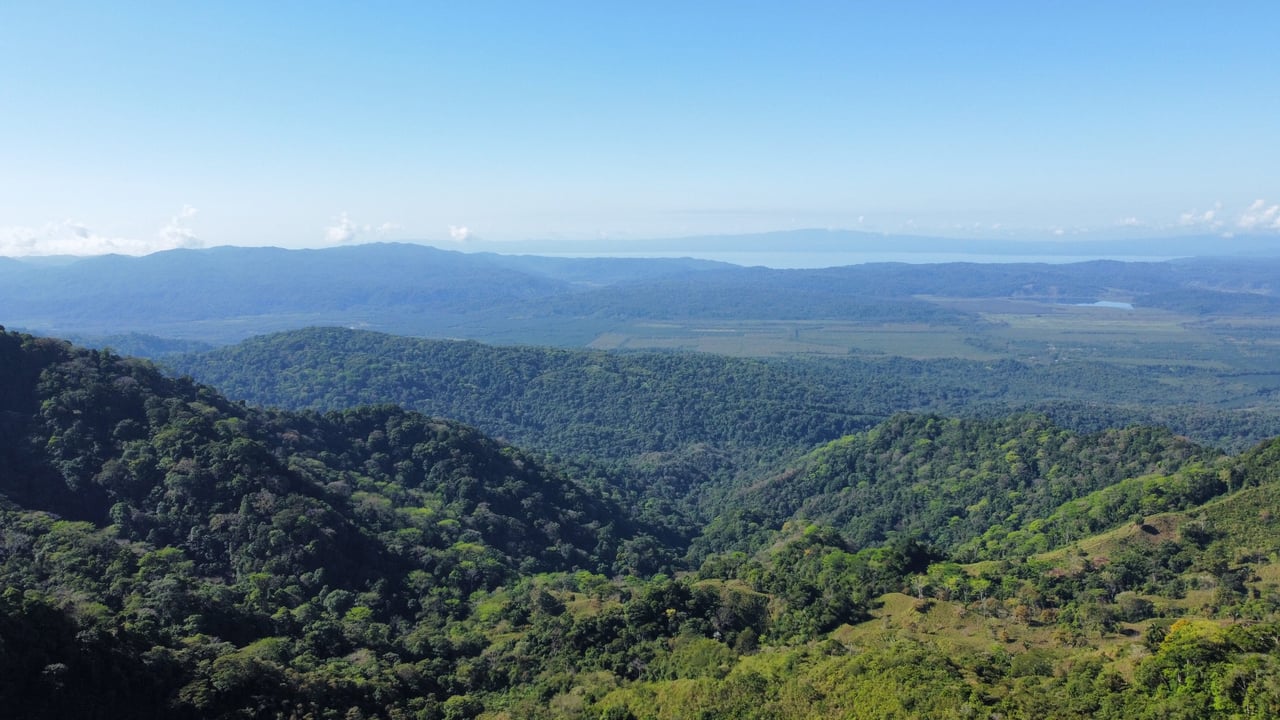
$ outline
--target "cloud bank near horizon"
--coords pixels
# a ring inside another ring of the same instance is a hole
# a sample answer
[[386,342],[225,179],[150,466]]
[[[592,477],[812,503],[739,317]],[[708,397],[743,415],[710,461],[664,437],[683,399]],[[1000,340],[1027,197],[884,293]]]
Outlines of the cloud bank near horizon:
[[390,234],[401,230],[401,225],[391,222],[384,222],[376,226],[369,224],[359,225],[351,220],[348,213],[344,211],[335,219],[334,223],[326,228],[324,233],[325,243],[329,246],[356,244],[384,239]]
[[[1018,228],[1002,223],[955,224],[933,230],[908,221],[896,230],[882,228],[874,231],[887,235],[901,234],[949,237],[967,230],[973,233],[972,240],[983,240],[994,234],[1003,239],[1050,240],[1076,239],[1097,241],[1108,239],[1108,233],[1133,239],[1136,233],[1157,238],[1191,234],[1217,235],[1225,239],[1239,234],[1280,237],[1280,203],[1259,198],[1229,209],[1221,201],[1186,211],[1166,221],[1147,221],[1135,215],[1125,215],[1108,227],[1056,226],[1049,228]],[[135,237],[98,229],[74,219],[47,222],[42,225],[0,227],[0,257],[81,256],[117,254],[138,256],[172,249],[196,249],[206,247],[206,240],[193,226],[199,211],[191,205],[184,205],[150,236]],[[404,226],[394,222],[358,223],[346,212],[340,212],[313,241],[281,246],[319,248],[390,240],[405,233]],[[404,240],[460,249],[481,239],[469,225],[450,225],[441,237],[416,237]],[[696,233],[700,235],[740,235],[784,231],[795,227],[753,232]],[[659,236],[647,238],[631,235],[632,242],[664,239]],[[827,228],[870,231],[861,222],[850,228]],[[523,241],[533,246],[537,241],[531,237]],[[506,241],[513,247],[522,241]],[[217,242],[226,246],[236,242]]]
[[144,255],[160,251],[183,248],[190,249],[203,247],[203,242],[190,225],[199,210],[189,205],[185,205],[150,237],[126,237],[100,232],[82,222],[70,219],[48,222],[38,227],[14,226],[0,228],[0,256],[13,257],[29,257],[62,255],[89,256],[113,254]]

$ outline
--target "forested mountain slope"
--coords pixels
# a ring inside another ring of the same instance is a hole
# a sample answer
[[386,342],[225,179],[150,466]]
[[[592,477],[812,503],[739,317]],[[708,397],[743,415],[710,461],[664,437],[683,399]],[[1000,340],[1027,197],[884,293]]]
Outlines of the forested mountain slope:
[[696,442],[749,447],[804,446],[849,432],[896,404],[922,401],[906,384],[890,377],[860,388],[859,409],[847,401],[858,382],[852,374],[846,380],[813,365],[785,366],[775,363],[702,355],[662,354],[636,355],[530,347],[500,347],[471,342],[434,341],[335,328],[315,328],[253,339],[212,353],[169,359],[168,365],[226,389],[230,395],[259,403],[302,408],[334,409],[372,402],[396,402],[428,413],[464,419],[503,437],[538,439],[542,447],[618,458],[643,452],[675,450]]
[[530,447],[570,457],[576,454],[615,459],[648,452],[670,452],[698,444],[775,455],[813,446],[865,428],[900,411],[997,416],[1028,409],[1047,414],[1070,427],[1093,430],[1136,423],[1161,424],[1208,444],[1240,450],[1280,431],[1280,413],[1239,406],[1257,398],[1255,388],[1242,381],[1193,368],[1158,369],[1083,362],[1034,365],[1010,361],[912,360],[903,358],[824,360],[759,360],[689,353],[611,353],[420,339],[335,328],[314,328],[260,337],[211,352],[166,358],[166,364],[245,401],[283,407],[328,410],[389,401],[429,414],[455,418]]
[[988,717],[1027,718],[1268,718],[1280,713],[1280,565],[1280,527],[1271,514],[1280,490],[1280,440],[1232,458],[1146,427],[1076,435],[1032,414],[982,421],[903,414],[808,453],[794,468],[728,495],[689,567],[672,560],[687,548],[633,517],[606,476],[583,486],[464,426],[382,405],[324,415],[253,409],[186,380],[168,379],[146,363],[7,332],[0,340],[0,704],[18,716],[109,718],[636,718]]
[[[490,508],[483,520],[497,522],[513,543],[512,554],[539,555],[555,540],[576,541],[576,547],[556,549],[558,565],[585,549],[593,552],[599,539],[584,529],[584,523],[607,524],[620,516],[618,509],[564,478],[550,474],[514,449],[501,446],[467,427],[386,406],[362,408],[328,416],[260,411],[230,402],[211,389],[165,377],[151,365],[102,352],[75,350],[58,341],[9,333],[3,336],[6,373],[3,400],[7,495],[24,506],[88,520],[110,520],[167,541],[191,536],[193,526],[183,517],[234,512],[245,495],[264,492],[360,506],[360,482],[389,483],[433,497],[423,505],[471,513],[480,505]],[[558,522],[565,535],[533,539],[543,533],[532,525]],[[567,512],[578,512],[583,522],[570,521]]]
[[[77,349],[56,340],[6,333],[0,335],[0,526],[6,611],[43,613],[48,623],[76,623],[102,640],[72,643],[78,656],[45,679],[28,662],[70,639],[51,637],[34,645],[21,627],[5,625],[0,697],[30,700],[30,716],[122,717],[130,714],[123,703],[143,703],[137,716],[206,715],[253,684],[279,681],[255,676],[254,665],[229,669],[214,661],[229,649],[283,634],[306,639],[306,651],[319,665],[369,646],[424,660],[450,652],[445,638],[426,639],[447,619],[468,616],[470,595],[536,571],[653,571],[656,547],[613,501],[539,466],[535,461],[464,426],[382,405],[325,416],[261,411],[230,402],[208,388],[165,377],[148,363]],[[63,684],[91,691],[95,696],[48,694]],[[113,678],[99,675],[106,657],[123,662]],[[66,618],[39,603],[53,603]]]
[[738,492],[726,505],[754,512],[774,526],[796,516],[837,528],[858,547],[880,544],[897,533],[951,549],[995,527],[1044,516],[1066,502],[1129,478],[1174,471],[1192,462],[1212,461],[1218,454],[1155,427],[1134,427],[1084,435],[1057,427],[1042,416],[1026,415],[991,420],[946,418],[923,415],[899,415],[866,432],[848,436],[817,449],[792,468]]

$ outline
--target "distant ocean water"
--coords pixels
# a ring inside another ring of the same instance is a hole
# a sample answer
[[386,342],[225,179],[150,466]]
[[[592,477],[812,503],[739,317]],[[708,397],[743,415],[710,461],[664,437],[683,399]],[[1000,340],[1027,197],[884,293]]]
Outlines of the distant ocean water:
[[631,258],[692,258],[719,261],[744,266],[761,266],[778,269],[821,268],[863,264],[892,262],[918,264],[962,262],[977,263],[1033,263],[1064,264],[1104,259],[1128,262],[1160,262],[1170,260],[1178,256],[1048,255],[973,254],[965,253],[891,252],[780,252],[655,251],[647,252],[545,253],[536,253],[544,256],[573,258],[592,257]]

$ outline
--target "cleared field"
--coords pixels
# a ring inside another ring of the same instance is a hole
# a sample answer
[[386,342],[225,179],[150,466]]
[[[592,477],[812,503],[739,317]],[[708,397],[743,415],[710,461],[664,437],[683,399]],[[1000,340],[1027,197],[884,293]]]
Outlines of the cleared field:
[[997,298],[979,299],[927,298],[934,303],[973,313],[974,323],[949,325],[925,323],[873,323],[850,321],[709,321],[624,323],[604,329],[587,346],[598,349],[669,350],[704,352],[741,356],[898,356],[921,359],[954,358],[973,360],[1013,359],[1045,363],[1081,360],[1114,362],[1129,365],[1190,366],[1222,371],[1273,374],[1280,357],[1280,319],[1218,317],[1211,320],[1167,311],[1067,305]]
[[1000,358],[1001,354],[973,346],[967,339],[967,331],[956,327],[926,324],[877,324],[831,321],[753,321],[731,322],[718,321],[705,323],[639,323],[615,328],[596,337],[588,346],[597,349],[661,349],[702,352],[754,357],[801,355],[845,356],[850,355],[892,355],[916,358],[959,357],[982,360]]

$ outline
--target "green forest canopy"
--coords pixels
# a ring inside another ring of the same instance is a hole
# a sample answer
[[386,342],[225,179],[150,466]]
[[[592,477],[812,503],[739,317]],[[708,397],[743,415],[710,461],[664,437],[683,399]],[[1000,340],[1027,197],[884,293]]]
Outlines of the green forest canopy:
[[1277,659],[1280,530],[1268,511],[1280,497],[1280,440],[1231,457],[1146,427],[1080,434],[1032,414],[976,421],[903,414],[818,448],[757,482],[732,486],[699,542],[644,519],[642,487],[618,488],[607,475],[577,478],[467,427],[383,404],[321,414],[256,409],[138,361],[23,334],[0,334],[0,548],[0,699],[21,716],[134,717],[712,717],[1269,717],[1280,711],[1280,664]]

